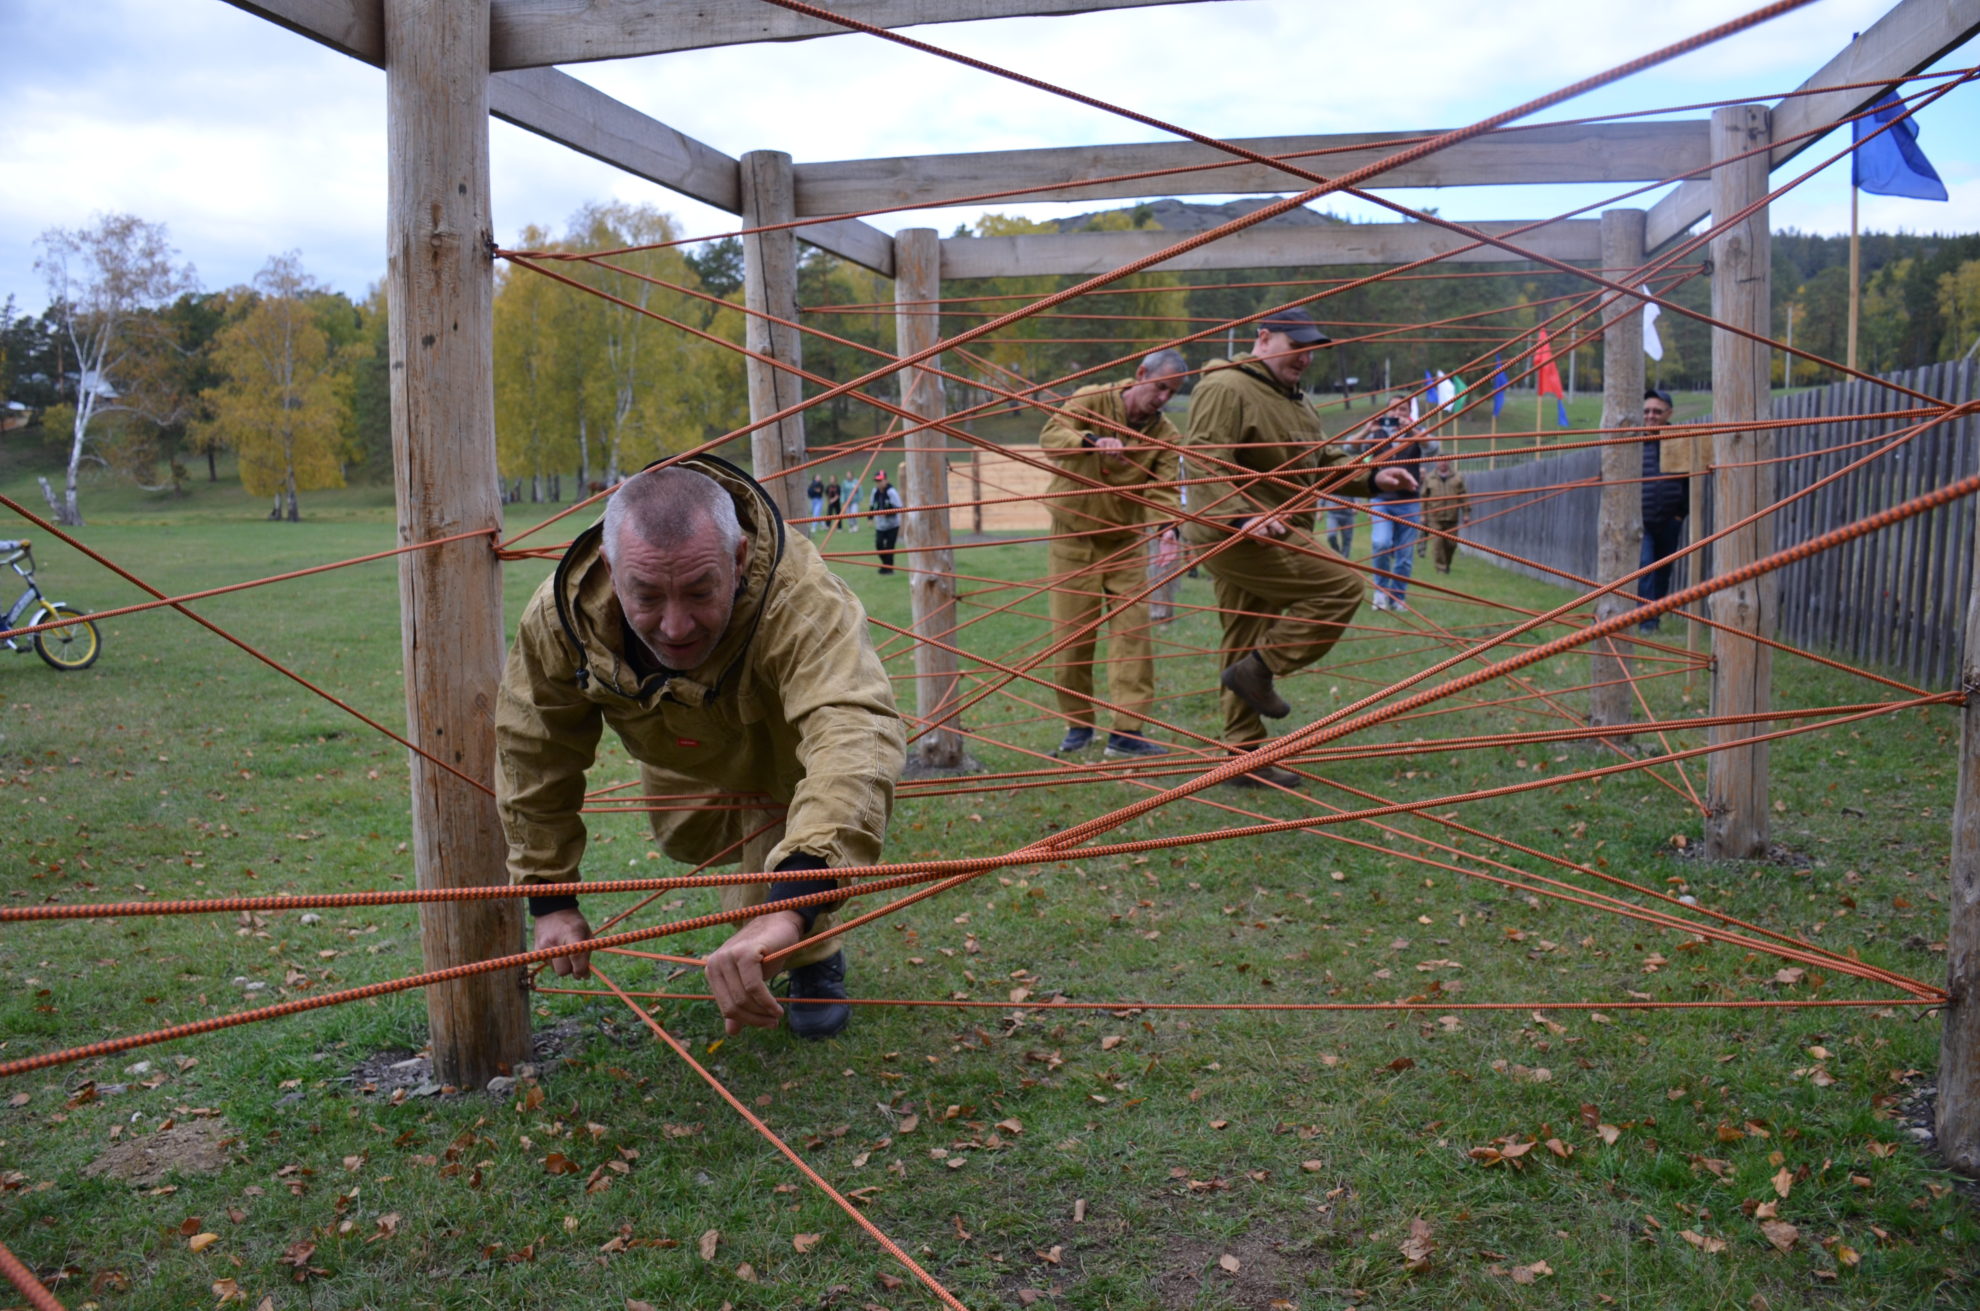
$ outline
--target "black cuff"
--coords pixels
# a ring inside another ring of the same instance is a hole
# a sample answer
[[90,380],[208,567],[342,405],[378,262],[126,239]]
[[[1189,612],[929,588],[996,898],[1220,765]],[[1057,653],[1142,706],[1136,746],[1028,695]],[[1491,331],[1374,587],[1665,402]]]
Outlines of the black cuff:
[[532,895],[527,898],[528,911],[532,919],[538,919],[549,914],[566,910],[575,910],[579,908],[578,898],[574,895],[559,895],[537,896]]
[[[834,890],[838,881],[831,879],[782,879],[770,884],[766,894],[766,901],[773,902]],[[774,872],[781,874],[798,873],[830,869],[825,859],[799,851],[779,863]],[[835,908],[843,902],[833,902],[828,904],[812,904],[789,908],[802,917],[804,934],[810,934],[819,915]]]

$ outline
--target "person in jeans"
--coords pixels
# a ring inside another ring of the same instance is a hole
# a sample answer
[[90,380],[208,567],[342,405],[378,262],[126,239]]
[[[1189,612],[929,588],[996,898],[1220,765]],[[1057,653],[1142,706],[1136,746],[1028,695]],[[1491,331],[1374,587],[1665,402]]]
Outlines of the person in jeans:
[[[1413,485],[1406,491],[1378,491],[1370,501],[1371,533],[1375,590],[1372,605],[1375,610],[1394,611],[1403,610],[1409,581],[1413,574],[1414,546],[1420,532],[1422,504]],[[1382,430],[1377,457],[1383,464],[1403,468],[1416,475],[1422,461],[1433,445],[1417,436],[1418,429],[1407,424],[1407,393],[1402,393],[1385,418],[1396,419],[1395,426]]]

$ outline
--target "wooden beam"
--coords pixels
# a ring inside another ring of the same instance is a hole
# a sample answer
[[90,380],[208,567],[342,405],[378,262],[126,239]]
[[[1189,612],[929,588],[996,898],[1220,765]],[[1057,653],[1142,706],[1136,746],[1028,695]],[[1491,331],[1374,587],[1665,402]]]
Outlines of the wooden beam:
[[[420,889],[448,889],[504,883],[507,852],[494,797],[428,759],[429,754],[476,781],[495,778],[494,696],[506,659],[501,564],[491,546],[503,526],[494,441],[491,244],[485,6],[480,0],[387,0],[388,269],[391,405],[399,541],[406,546],[466,532],[488,533],[398,558],[408,738],[428,755],[411,755],[411,812],[416,879]],[[425,992],[436,1081],[476,1089],[530,1058],[524,973],[510,969],[428,987]],[[508,900],[433,903],[419,908],[424,967],[435,970],[517,953],[522,941],[521,904]]]
[[[1761,336],[1760,342],[1719,328],[1712,329],[1713,419],[1722,425],[1754,422],[1770,411],[1770,359],[1764,340],[1771,328],[1769,207],[1762,205],[1744,220],[1723,230],[1711,243],[1713,319]],[[1709,728],[1706,852],[1709,859],[1758,859],[1766,854],[1770,836],[1768,743],[1739,744],[1772,728],[1762,719]],[[1771,639],[1777,622],[1778,574],[1769,573],[1713,594],[1708,604],[1714,621],[1711,714],[1715,717],[1764,715],[1771,706],[1771,648],[1755,639]],[[1713,505],[1716,531],[1767,510],[1774,503],[1773,429],[1728,429],[1715,434]],[[1769,140],[1768,109],[1749,104],[1713,111],[1714,157],[1731,161],[1713,170],[1713,213],[1736,214],[1765,195],[1769,178],[1766,154],[1735,158]],[[1712,561],[1717,575],[1730,574],[1773,552],[1774,520],[1762,517],[1718,540]]]
[[[673,191],[735,215],[742,208],[737,160],[554,68],[533,68],[496,74],[488,82],[488,105],[493,116]],[[384,66],[384,34],[381,0],[228,0],[239,7],[372,65]],[[859,219],[808,225],[799,239],[888,277],[893,276],[893,246],[891,237]]]
[[226,0],[237,7],[371,65],[383,68],[385,61],[385,29],[382,0]]
[[[1892,84],[1924,69],[1980,31],[1980,0],[1902,0],[1801,85],[1800,90],[1868,82],[1880,84],[1860,89],[1788,96],[1773,107],[1771,166],[1778,168],[1817,143],[1820,137],[1800,135],[1855,113],[1882,98]],[[1701,178],[1685,182],[1651,208],[1646,233],[1648,248],[1653,251],[1680,235],[1710,213],[1711,181]]]
[[[1429,223],[1335,224],[1293,227],[1263,226],[1241,231],[1153,267],[1162,270],[1189,270],[1290,267],[1317,265],[1394,265],[1453,251],[1468,244],[1466,239]],[[945,279],[1038,275],[1088,275],[1107,271],[1175,243],[1187,233],[1142,230],[1094,233],[1035,234],[1001,237],[943,239],[941,256]],[[1551,223],[1510,239],[1525,248],[1562,260],[1594,262],[1600,258],[1600,223],[1596,220],[1570,220]],[[1483,246],[1449,258],[1456,263],[1503,262],[1517,258],[1495,247]],[[1512,222],[1483,222],[1470,225],[1495,236],[1528,225]]]
[[[914,650],[917,715],[925,728],[909,761],[909,777],[975,769],[955,724],[959,661],[951,648],[956,635],[956,586],[949,510],[948,435],[931,426],[908,438],[901,483],[907,510],[903,518],[913,631],[918,639]],[[903,357],[923,351],[939,341],[939,305],[942,281],[941,244],[934,229],[906,229],[896,235],[896,353]],[[901,406],[921,419],[939,419],[947,413],[942,379],[927,368],[900,371]],[[939,356],[927,362],[939,366]]]
[[868,269],[890,279],[896,276],[895,243],[892,236],[859,219],[844,219],[818,223],[809,223],[795,229],[798,240]]
[[[927,208],[959,203],[960,197],[1025,189],[995,202],[1283,192],[1305,186],[1281,170],[1235,160],[1223,151],[1191,142],[1160,142],[808,163],[796,165],[798,213],[824,215],[888,208]],[[1709,164],[1707,132],[1703,122],[1635,122],[1506,129],[1463,143],[1381,175],[1379,188],[1486,184],[1657,181]],[[1437,134],[1433,130],[1244,139],[1233,144],[1276,157],[1299,154],[1298,166],[1330,177],[1379,161],[1406,144]],[[1085,179],[1187,168],[1200,170],[1129,181],[1079,183]]]
[[489,107],[494,116],[647,180],[730,213],[741,212],[738,160],[654,119],[577,79],[552,68],[506,73],[490,79]]
[[[499,70],[638,56],[747,43],[802,40],[848,34],[849,28],[756,0],[493,0],[491,28],[491,68]],[[1193,2],[1202,0],[944,0],[937,6],[922,0],[812,0],[818,7],[838,11],[871,25],[886,28],[1003,18],[1062,15]]]
[[[797,244],[789,227],[769,231],[753,233],[742,238],[745,268],[745,347],[754,354],[744,357],[751,422],[792,408],[801,402],[802,335],[794,325],[798,316]],[[789,471],[803,464],[806,457],[804,414],[800,412],[751,432],[752,474],[778,506],[787,522],[806,513],[801,486]],[[791,218],[790,155],[775,151],[752,151],[743,158],[741,169],[745,227],[783,224]]]
[[[1642,536],[1640,443],[1631,441],[1602,448],[1603,487],[1598,516],[1597,582],[1607,586],[1638,568]],[[1642,301],[1615,295],[1604,305],[1602,426],[1610,430],[1638,423],[1644,387]],[[1620,637],[1603,640],[1591,654],[1590,724],[1621,725],[1635,720],[1635,701],[1627,664],[1620,654],[1631,645]],[[1614,209],[1601,214],[1602,265],[1614,279],[1644,263],[1643,235],[1646,215],[1641,209]],[[1601,622],[1634,607],[1634,600],[1612,591],[1596,601],[1595,616]]]

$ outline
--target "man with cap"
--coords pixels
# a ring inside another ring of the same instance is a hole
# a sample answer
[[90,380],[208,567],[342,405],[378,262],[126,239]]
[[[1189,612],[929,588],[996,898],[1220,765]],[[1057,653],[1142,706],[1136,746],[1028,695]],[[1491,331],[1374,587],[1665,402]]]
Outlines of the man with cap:
[[[1670,394],[1653,387],[1643,394],[1642,416],[1647,438],[1641,442],[1641,510],[1643,527],[1640,568],[1662,561],[1658,568],[1638,581],[1635,591],[1646,601],[1660,600],[1670,592],[1676,561],[1671,558],[1682,547],[1690,497],[1689,478],[1692,466],[1689,438],[1670,435],[1668,425],[1674,408]],[[1639,625],[1642,632],[1656,632],[1659,623],[1654,617]]]
[[[1194,489],[1184,538],[1207,550],[1202,562],[1212,579],[1223,623],[1222,740],[1233,752],[1254,749],[1267,738],[1263,718],[1282,718],[1292,710],[1274,687],[1275,679],[1311,665],[1326,656],[1362,603],[1364,583],[1345,561],[1327,549],[1315,531],[1321,491],[1331,496],[1368,496],[1376,491],[1413,492],[1416,478],[1404,467],[1377,468],[1331,444],[1298,382],[1318,348],[1330,341],[1301,307],[1264,316],[1253,350],[1207,370],[1193,395],[1187,443]],[[1265,766],[1232,780],[1237,787],[1295,786],[1301,777],[1277,766]]]
[[1148,524],[1159,520],[1161,535],[1177,531],[1169,517],[1180,510],[1177,449],[1183,438],[1161,411],[1188,375],[1182,353],[1166,347],[1144,358],[1130,381],[1080,388],[1051,415],[1040,436],[1041,453],[1056,466],[1046,497],[1053,533],[1048,551],[1054,643],[1071,639],[1059,654],[1057,701],[1069,725],[1056,753],[1066,757],[1090,747],[1095,733],[1094,664],[1100,622],[1110,618],[1109,700],[1115,705],[1105,754],[1123,757],[1162,755],[1166,749],[1142,735],[1145,711],[1156,692],[1149,615]]

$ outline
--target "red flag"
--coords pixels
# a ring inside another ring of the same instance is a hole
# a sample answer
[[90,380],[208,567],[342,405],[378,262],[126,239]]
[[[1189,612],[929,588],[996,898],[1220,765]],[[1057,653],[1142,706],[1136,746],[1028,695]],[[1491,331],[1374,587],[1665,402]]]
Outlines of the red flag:
[[1565,390],[1548,341],[1546,329],[1539,330],[1538,343],[1535,354],[1539,396],[1553,395],[1564,400]]

